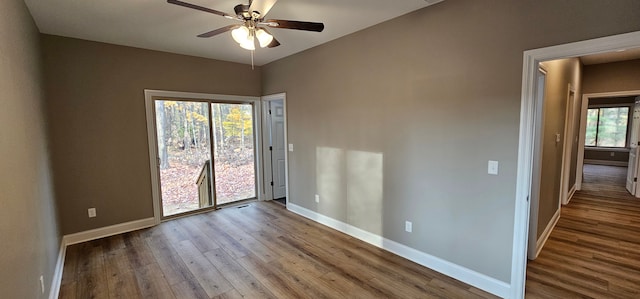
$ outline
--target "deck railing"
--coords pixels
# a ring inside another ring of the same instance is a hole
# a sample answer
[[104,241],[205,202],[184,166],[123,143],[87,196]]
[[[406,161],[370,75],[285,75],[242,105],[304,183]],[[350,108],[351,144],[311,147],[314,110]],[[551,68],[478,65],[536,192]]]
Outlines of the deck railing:
[[213,205],[211,194],[212,189],[211,186],[211,181],[210,177],[211,173],[211,160],[206,160],[198,177],[196,184],[198,187],[199,204],[199,208],[208,207]]

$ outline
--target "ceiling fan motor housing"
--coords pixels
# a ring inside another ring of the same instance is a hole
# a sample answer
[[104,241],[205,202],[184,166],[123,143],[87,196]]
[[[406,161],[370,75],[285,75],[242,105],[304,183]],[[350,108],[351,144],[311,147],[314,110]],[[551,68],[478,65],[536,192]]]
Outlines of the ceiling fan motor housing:
[[239,4],[234,7],[234,11],[238,17],[247,20],[252,18],[251,12],[250,14],[249,10],[250,6],[248,5]]

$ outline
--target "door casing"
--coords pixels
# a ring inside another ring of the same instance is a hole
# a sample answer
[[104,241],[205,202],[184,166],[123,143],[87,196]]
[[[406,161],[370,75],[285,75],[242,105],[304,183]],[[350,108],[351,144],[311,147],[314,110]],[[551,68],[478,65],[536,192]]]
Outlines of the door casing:
[[[270,136],[267,132],[266,128],[270,127],[270,121],[268,115],[268,110],[270,105],[270,101],[282,100],[284,113],[284,142],[286,147],[288,144],[287,117],[287,112],[286,93],[280,93],[262,97],[262,110],[264,111],[262,121],[264,130],[262,142],[263,146],[262,155],[264,158],[264,163],[262,163],[263,171],[263,177],[261,193],[264,200],[273,200],[273,188],[270,184],[272,180],[271,155],[271,151],[269,150]],[[288,204],[290,199],[289,194],[289,171],[288,173],[289,157],[288,150],[285,150],[285,186],[286,200]]]
[[265,158],[265,162],[271,162],[270,164],[272,168],[272,180],[271,182],[273,199],[281,198],[286,196],[285,166],[284,161],[284,156],[286,155],[287,147],[284,140],[284,104],[282,100],[267,101],[269,102],[269,111],[265,110],[265,114],[267,114],[270,121],[268,131],[265,127],[265,133],[268,132],[270,142],[268,146],[269,146],[271,156]]
[[[565,205],[569,203],[572,195],[576,190],[575,185],[569,187],[570,167],[572,160],[572,152],[575,134],[574,121],[575,102],[576,90],[569,82],[567,92],[565,121],[564,136],[564,140],[561,173],[561,184],[559,197],[561,205]],[[577,166],[575,172],[577,175]]]

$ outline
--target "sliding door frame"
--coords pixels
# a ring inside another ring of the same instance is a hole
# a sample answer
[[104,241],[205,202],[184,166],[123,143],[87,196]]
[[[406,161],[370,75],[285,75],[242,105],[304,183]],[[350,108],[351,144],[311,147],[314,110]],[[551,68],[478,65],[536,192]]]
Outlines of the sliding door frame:
[[[175,99],[190,100],[200,102],[209,102],[210,118],[211,116],[211,104],[216,103],[230,104],[251,103],[253,107],[254,141],[254,148],[255,166],[254,164],[256,197],[257,200],[262,200],[262,192],[258,191],[263,189],[262,167],[263,159],[261,148],[262,148],[262,122],[260,121],[262,113],[262,108],[260,102],[260,97],[227,95],[184,92],[156,90],[152,90],[144,89],[145,101],[145,109],[147,129],[148,144],[153,206],[153,216],[156,225],[163,222],[161,198],[160,174],[158,170],[158,155],[155,116],[155,106],[154,101],[158,99]],[[217,208],[217,200],[214,200],[214,205],[209,208],[200,209],[193,212],[194,213],[211,210]],[[212,191],[215,194],[215,185]],[[212,158],[215,159],[211,151]]]

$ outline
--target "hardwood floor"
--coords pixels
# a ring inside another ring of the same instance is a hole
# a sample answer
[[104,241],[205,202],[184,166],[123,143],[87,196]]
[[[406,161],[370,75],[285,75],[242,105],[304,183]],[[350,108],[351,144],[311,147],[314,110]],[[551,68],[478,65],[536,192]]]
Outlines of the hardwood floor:
[[[527,271],[526,298],[640,298],[640,201],[624,191],[626,168],[599,166],[585,168],[583,191],[576,192],[569,204],[562,208],[560,219],[537,259],[528,263]],[[604,175],[598,176],[597,171],[601,171]]]
[[60,298],[370,298],[496,298],[489,294],[373,246],[289,212],[277,203],[257,202],[243,208],[230,208],[170,221],[153,228],[74,245],[67,248]]
[[583,183],[581,193],[586,194],[623,199],[635,199],[632,195],[627,192],[626,187],[626,183],[627,167],[611,166],[585,164],[584,167]]

